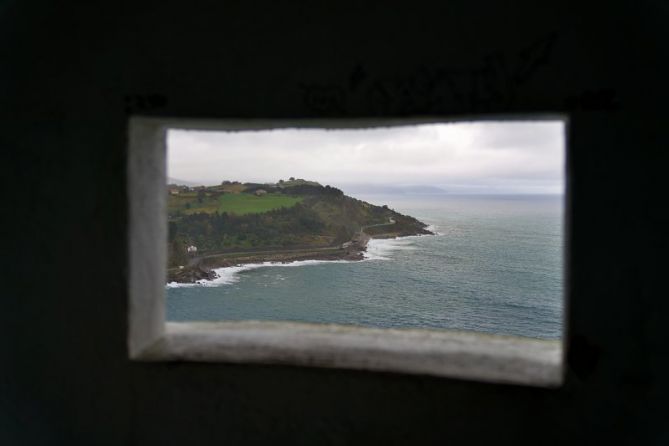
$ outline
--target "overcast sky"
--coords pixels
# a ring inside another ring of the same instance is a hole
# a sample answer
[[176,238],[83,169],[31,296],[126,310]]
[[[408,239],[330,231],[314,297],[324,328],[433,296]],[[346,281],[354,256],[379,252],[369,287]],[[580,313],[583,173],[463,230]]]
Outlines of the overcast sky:
[[218,184],[224,180],[237,180],[243,182],[273,182],[291,177],[313,180],[345,189],[376,188],[380,186],[431,186],[458,193],[562,193],[564,178],[564,124],[560,121],[536,121],[532,122],[493,122],[434,124],[385,128],[345,130],[291,129],[234,132],[173,130],[168,131],[168,177],[173,179],[201,184]]

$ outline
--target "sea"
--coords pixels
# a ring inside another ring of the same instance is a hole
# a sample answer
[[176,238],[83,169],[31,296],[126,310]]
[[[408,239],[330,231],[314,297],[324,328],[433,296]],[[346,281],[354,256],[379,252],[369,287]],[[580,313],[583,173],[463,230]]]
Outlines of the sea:
[[544,339],[561,339],[563,331],[564,293],[563,274],[564,266],[563,197],[559,195],[460,195],[433,194],[361,195],[357,198],[413,216],[429,225],[435,235],[405,237],[370,241],[365,261],[303,261],[285,264],[257,264],[218,269],[219,279],[198,284],[168,284],[166,288],[167,317],[168,321],[263,320],[345,324],[370,327],[452,329]]

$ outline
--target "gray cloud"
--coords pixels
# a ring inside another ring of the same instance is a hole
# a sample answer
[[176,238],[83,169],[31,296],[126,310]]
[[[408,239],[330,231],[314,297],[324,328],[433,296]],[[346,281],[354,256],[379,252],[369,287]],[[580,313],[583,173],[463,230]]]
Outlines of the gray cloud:
[[214,184],[226,179],[243,181],[272,182],[292,176],[314,180],[346,189],[346,185],[390,185],[397,186],[430,185],[453,191],[468,191],[510,193],[560,193],[563,189],[564,165],[564,124],[560,121],[540,121],[536,122],[476,122],[421,125],[385,128],[332,130],[320,129],[288,129],[234,132],[170,130],[168,134],[168,174],[171,178],[205,184]]

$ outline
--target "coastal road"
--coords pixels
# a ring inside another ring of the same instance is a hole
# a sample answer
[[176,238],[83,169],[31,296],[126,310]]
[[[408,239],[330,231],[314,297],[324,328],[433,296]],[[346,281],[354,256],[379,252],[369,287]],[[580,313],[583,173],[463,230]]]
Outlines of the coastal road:
[[[338,246],[334,247],[330,246],[331,247],[311,248],[287,249],[283,249],[260,251],[252,251],[222,252],[209,254],[200,256],[196,256],[190,259],[187,266],[190,267],[196,267],[203,259],[225,256],[229,256],[233,257],[243,255],[267,255],[287,253],[296,253],[319,252],[336,251],[342,249]],[[363,233],[365,229],[373,227],[388,226],[396,224],[396,222],[393,218],[389,218],[389,222],[363,226],[361,227],[360,232]]]
[[290,253],[299,253],[318,252],[337,251],[341,249],[338,245],[334,247],[306,248],[294,249],[283,249],[260,251],[246,251],[228,252],[214,253],[202,256],[197,256],[190,259],[187,266],[192,267],[197,266],[203,259],[225,256],[229,256],[233,257],[243,255],[266,255]]

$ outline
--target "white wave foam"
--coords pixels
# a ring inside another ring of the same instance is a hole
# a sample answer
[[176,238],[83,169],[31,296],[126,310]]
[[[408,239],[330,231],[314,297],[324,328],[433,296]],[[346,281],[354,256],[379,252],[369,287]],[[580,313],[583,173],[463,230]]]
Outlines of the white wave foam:
[[[280,262],[267,262],[247,264],[230,267],[225,267],[214,269],[218,277],[212,280],[203,279],[193,283],[183,283],[171,282],[166,285],[167,288],[181,288],[201,286],[208,287],[216,287],[235,283],[240,280],[239,273],[265,267],[295,267],[329,263],[352,263],[357,261],[351,260],[303,260],[284,263]],[[388,260],[391,252],[399,250],[416,250],[414,239],[425,235],[416,235],[384,239],[370,239],[367,245],[367,249],[363,254],[363,260]],[[427,228],[436,233],[432,228],[437,228],[432,225]]]
[[[382,239],[370,239],[367,246],[367,250],[364,255],[365,260],[387,260],[389,259],[388,255],[394,251],[405,250],[415,250],[415,240],[422,237],[431,236],[427,234],[419,234],[421,235],[416,235]],[[437,235],[444,235],[437,231],[437,225],[430,225],[425,228]]]
[[269,262],[255,263],[219,268],[213,270],[218,277],[211,280],[202,279],[193,283],[183,283],[171,282],[166,285],[167,288],[180,288],[201,286],[206,287],[216,287],[233,284],[240,280],[239,273],[265,267],[292,267],[321,264],[326,263],[349,263],[354,262],[349,260],[304,260],[300,261],[294,261],[285,263],[281,262]]
[[174,282],[170,282],[166,284],[166,288],[184,288],[196,286],[198,285],[194,283],[182,283]]
[[363,257],[368,260],[389,260],[388,256],[391,252],[401,250],[415,250],[414,241],[411,239],[415,236],[409,237],[401,237],[385,239],[373,239],[369,240],[366,251]]

